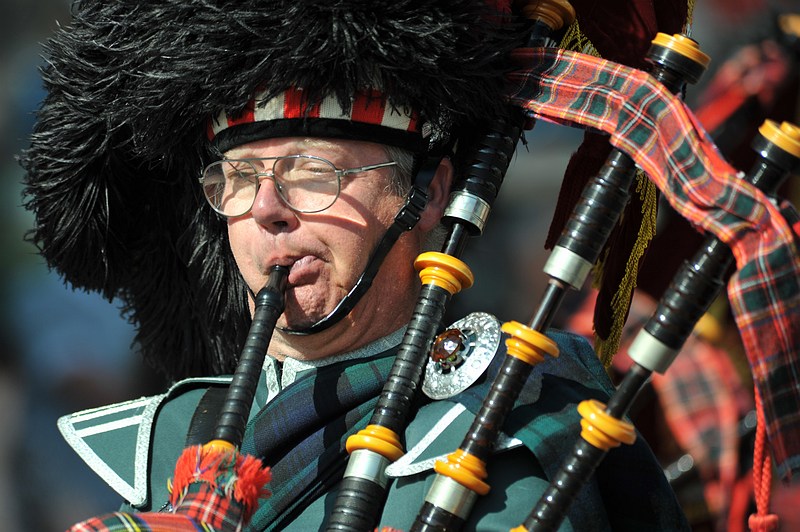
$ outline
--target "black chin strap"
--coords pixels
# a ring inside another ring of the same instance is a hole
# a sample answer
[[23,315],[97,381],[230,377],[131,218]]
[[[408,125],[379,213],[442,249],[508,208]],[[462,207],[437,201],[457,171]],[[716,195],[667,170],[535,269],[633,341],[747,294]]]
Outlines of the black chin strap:
[[434,159],[420,169],[413,185],[406,198],[405,203],[396,215],[393,222],[375,248],[364,270],[351,290],[338,304],[329,315],[310,326],[302,329],[292,329],[277,327],[282,332],[295,335],[308,335],[320,332],[336,324],[351,311],[370,287],[384,259],[402,233],[411,230],[418,222],[428,200],[427,190],[434,176],[440,159]]

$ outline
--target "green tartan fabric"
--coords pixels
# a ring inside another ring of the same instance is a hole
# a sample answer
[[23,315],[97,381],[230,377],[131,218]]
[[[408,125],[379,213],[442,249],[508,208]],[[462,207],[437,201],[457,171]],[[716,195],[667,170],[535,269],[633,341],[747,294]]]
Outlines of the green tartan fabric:
[[737,177],[737,172],[720,155],[708,136],[682,101],[644,72],[584,54],[554,49],[517,50],[515,59],[522,68],[510,74],[508,95],[511,102],[530,111],[538,118],[565,124],[594,128],[610,134],[610,143],[631,157],[649,176],[676,210],[695,225],[712,233],[732,248],[738,269],[729,282],[728,293],[756,385],[763,400],[769,440],[779,474],[788,479],[800,469],[800,255],[791,229],[779,211],[763,193]]
[[271,468],[272,480],[269,485],[272,495],[262,502],[247,529],[262,531],[279,530],[296,516],[308,503],[327,491],[340,480],[345,468],[347,455],[345,444],[348,437],[366,426],[394,360],[394,349],[355,363],[346,361],[311,370],[285,389],[252,418],[248,424],[241,449],[243,453],[259,457]]

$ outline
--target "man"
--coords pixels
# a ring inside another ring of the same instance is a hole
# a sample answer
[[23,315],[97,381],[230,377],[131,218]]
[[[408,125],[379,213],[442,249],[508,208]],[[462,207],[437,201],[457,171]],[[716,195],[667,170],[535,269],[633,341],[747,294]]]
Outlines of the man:
[[[256,294],[274,265],[289,267],[286,307],[272,340],[241,449],[272,467],[271,496],[261,503],[250,524],[253,530],[308,530],[323,527],[346,462],[344,440],[367,422],[413,309],[420,286],[412,263],[443,214],[450,189],[468,146],[479,126],[505,112],[501,90],[506,53],[519,42],[518,26],[500,27],[481,2],[334,3],[323,7],[304,2],[238,3],[224,7],[195,2],[125,6],[82,1],[71,28],[60,31],[50,46],[51,65],[44,75],[50,92],[26,160],[29,206],[38,213],[35,239],[50,262],[76,285],[124,297],[137,324],[146,356],[179,381],[166,394],[62,418],[59,425],[72,446],[127,500],[127,511],[169,511],[167,482],[183,447],[206,439],[219,396],[238,353]],[[537,367],[489,466],[490,495],[479,500],[467,523],[467,529],[504,530],[521,523],[579,432],[575,403],[591,396],[605,401],[613,389],[592,350],[576,337],[553,333],[562,355]],[[487,373],[473,377],[471,390],[440,400],[421,399],[403,436],[409,458],[397,466],[379,524],[408,531],[433,477],[432,458],[456,449],[502,356],[495,318],[481,317],[457,326],[473,333],[477,344],[492,345]],[[642,442],[611,454],[573,506],[564,526],[576,529],[681,529],[687,524],[646,444]]]

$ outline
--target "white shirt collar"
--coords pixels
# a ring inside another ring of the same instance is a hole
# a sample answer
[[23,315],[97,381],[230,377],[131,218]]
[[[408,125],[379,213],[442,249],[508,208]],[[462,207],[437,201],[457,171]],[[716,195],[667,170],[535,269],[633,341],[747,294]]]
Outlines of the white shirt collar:
[[268,356],[264,364],[264,371],[268,393],[267,402],[271,401],[282,389],[293,383],[301,372],[314,368],[325,366],[342,361],[368,357],[390,349],[399,345],[405,331],[405,326],[386,336],[353,351],[341,354],[314,360],[298,360],[286,357],[279,372],[279,363],[273,358]]

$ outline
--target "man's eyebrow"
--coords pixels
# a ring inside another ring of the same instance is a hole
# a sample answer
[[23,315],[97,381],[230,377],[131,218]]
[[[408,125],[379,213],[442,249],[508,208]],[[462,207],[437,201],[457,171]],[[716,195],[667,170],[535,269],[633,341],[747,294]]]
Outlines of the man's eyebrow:
[[[292,143],[293,149],[299,154],[306,154],[306,150],[325,149],[331,150],[341,146],[334,140],[311,137],[303,137]],[[251,148],[240,146],[227,151],[224,158],[229,159],[237,159],[258,158],[259,148]]]
[[296,145],[300,148],[323,148],[321,149],[330,148],[334,148],[340,145],[335,142],[327,139],[323,139],[311,137],[301,139]]

